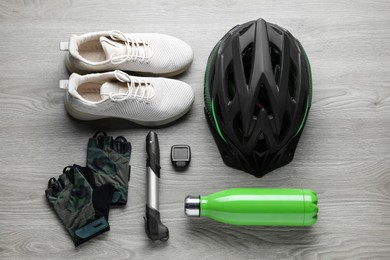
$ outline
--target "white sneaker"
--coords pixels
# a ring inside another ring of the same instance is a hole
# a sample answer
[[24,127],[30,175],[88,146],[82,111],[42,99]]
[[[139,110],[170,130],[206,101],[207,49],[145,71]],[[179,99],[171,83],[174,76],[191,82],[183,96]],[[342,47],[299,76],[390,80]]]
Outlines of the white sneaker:
[[81,75],[74,73],[70,76],[68,83],[68,91],[65,100],[65,107],[68,113],[75,118],[82,120],[93,120],[105,118],[119,118],[126,119],[138,124],[146,126],[156,126],[169,123],[179,118],[189,111],[194,100],[194,93],[191,87],[187,84],[178,80],[153,77],[137,77],[131,76],[121,71],[117,71],[95,74]]
[[69,51],[65,57],[65,62],[69,71],[84,74],[90,72],[98,72],[116,70],[130,71],[150,75],[171,76],[176,75],[188,69],[192,62],[193,58],[193,53],[191,47],[183,41],[171,36],[160,34],[149,33],[139,34],[124,34],[118,31],[109,31],[90,33],[78,36],[72,35],[69,42]]

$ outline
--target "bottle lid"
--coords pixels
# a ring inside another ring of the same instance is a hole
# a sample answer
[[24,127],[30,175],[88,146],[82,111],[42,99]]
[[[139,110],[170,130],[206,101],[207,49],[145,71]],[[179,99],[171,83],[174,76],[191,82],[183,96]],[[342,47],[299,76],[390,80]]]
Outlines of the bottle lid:
[[305,215],[303,223],[303,226],[310,226],[315,224],[317,220],[318,216],[318,200],[317,196],[315,192],[311,190],[304,189],[303,192],[304,203],[305,211]]
[[190,217],[199,217],[200,215],[200,197],[198,196],[187,196],[184,201],[184,210],[186,215]]

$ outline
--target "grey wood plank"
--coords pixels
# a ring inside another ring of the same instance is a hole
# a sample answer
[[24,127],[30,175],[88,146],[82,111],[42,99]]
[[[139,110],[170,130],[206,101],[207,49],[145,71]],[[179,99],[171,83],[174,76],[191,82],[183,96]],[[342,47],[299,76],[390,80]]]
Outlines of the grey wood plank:
[[[390,1],[316,1],[307,3],[302,1],[155,1],[36,1],[0,1],[1,40],[0,45],[0,164],[0,259],[64,259],[72,258],[95,259],[103,258],[120,259],[287,259],[388,259],[390,255],[390,116],[390,48]],[[203,75],[209,53],[216,42],[234,25],[260,17],[285,27],[300,39],[305,48],[312,64],[314,92],[312,108],[293,162],[259,179],[224,166],[207,126],[203,112]],[[64,53],[58,50],[59,41],[67,40],[70,34],[116,29],[126,32],[153,32],[166,33],[183,39],[193,47],[195,58],[190,70],[177,78],[191,84],[196,94],[195,104],[188,115],[173,124],[156,129],[159,134],[162,154],[161,209],[163,222],[170,228],[170,240],[166,243],[152,243],[146,238],[143,227],[145,195],[145,161],[144,140],[149,129],[119,120],[105,120],[93,122],[83,122],[72,119],[65,112],[63,106],[64,92],[58,88],[58,80],[69,76],[63,63]],[[65,165],[76,163],[85,164],[87,139],[100,128],[114,135],[123,135],[130,139],[134,149],[131,160],[132,170],[128,205],[123,209],[112,209],[110,216],[111,231],[75,249],[65,230],[47,204],[44,195],[47,180],[53,176],[58,176]],[[183,212],[183,198],[190,194],[207,194],[233,187],[285,187],[310,188],[318,191],[320,212],[317,224],[310,228],[237,227],[224,225],[207,219],[187,219]],[[184,143],[191,145],[193,156],[190,168],[184,172],[175,172],[169,161],[170,145]]]

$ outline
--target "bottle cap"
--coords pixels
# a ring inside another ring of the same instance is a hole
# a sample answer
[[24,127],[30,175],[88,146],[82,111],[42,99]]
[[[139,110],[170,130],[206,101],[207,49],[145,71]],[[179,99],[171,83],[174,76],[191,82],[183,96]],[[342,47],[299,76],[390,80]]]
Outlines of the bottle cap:
[[304,189],[303,191],[303,195],[304,205],[305,215],[303,223],[303,226],[309,226],[314,225],[317,220],[318,208],[318,200],[317,196],[315,192],[311,190]]
[[184,210],[186,215],[190,217],[199,217],[200,215],[200,197],[198,196],[187,196],[184,201]]

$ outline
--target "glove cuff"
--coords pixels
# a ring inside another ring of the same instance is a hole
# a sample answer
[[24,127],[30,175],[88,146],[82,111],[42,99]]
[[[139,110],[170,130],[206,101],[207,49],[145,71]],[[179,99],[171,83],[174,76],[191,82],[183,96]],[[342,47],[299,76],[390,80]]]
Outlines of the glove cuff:
[[110,228],[109,224],[105,218],[101,217],[80,228],[76,230],[75,231],[75,238],[74,242],[75,246],[77,246],[105,232],[110,230]]

